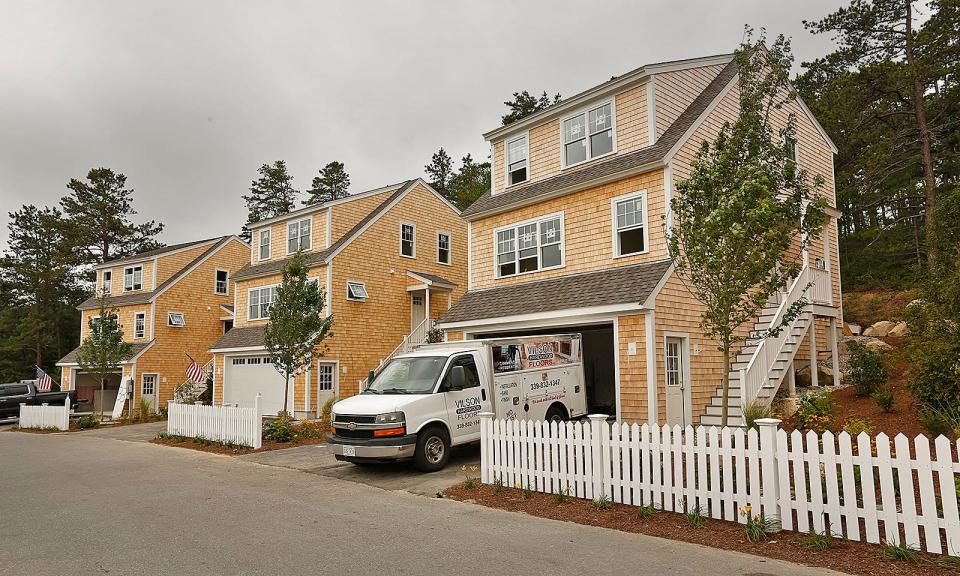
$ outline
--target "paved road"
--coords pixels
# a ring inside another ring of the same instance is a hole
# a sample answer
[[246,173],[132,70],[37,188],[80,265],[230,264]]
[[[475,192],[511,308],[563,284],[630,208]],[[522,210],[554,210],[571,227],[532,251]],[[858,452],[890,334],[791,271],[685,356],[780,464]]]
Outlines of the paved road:
[[5,496],[0,501],[0,573],[7,575],[116,574],[335,574],[339,576],[357,574],[593,574],[758,575],[811,576],[827,572],[715,549],[497,511],[461,503],[382,490],[358,483],[193,451],[84,435],[36,435],[0,432],[0,482]]

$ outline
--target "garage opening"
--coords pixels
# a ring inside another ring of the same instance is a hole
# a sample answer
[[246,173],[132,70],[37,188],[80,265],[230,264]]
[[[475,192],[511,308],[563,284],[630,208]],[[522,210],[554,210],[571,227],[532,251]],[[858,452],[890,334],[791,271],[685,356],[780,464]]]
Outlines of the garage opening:
[[542,335],[564,333],[579,333],[582,337],[584,372],[586,387],[588,412],[612,415],[617,414],[616,407],[617,403],[615,379],[615,370],[614,337],[612,324],[602,324],[600,325],[566,326],[526,330],[494,332],[474,334],[473,338],[494,338]]
[[79,406],[78,410],[82,412],[107,412],[112,411],[118,394],[122,375],[118,372],[108,375],[103,390],[101,390],[101,383],[98,376],[83,372],[78,372],[75,377],[74,385]]

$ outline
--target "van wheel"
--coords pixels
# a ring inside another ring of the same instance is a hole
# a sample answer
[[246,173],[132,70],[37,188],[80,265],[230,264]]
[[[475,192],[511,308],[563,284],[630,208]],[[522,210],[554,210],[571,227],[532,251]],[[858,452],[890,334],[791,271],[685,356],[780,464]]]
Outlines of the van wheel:
[[567,413],[563,406],[554,403],[548,410],[545,416],[545,420],[548,422],[564,423],[568,418]]
[[426,472],[434,472],[444,468],[450,457],[450,441],[445,431],[435,427],[419,432],[414,457],[414,465],[420,470]]

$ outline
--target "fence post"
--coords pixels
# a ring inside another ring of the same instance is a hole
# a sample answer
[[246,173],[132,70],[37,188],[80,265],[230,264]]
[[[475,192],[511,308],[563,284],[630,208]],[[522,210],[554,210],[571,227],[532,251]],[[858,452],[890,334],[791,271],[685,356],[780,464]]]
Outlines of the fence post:
[[64,406],[63,415],[61,422],[62,426],[61,430],[69,430],[70,404],[70,398],[69,393],[65,398],[64,402]]
[[[770,531],[779,532],[782,528],[781,513],[779,509],[780,495],[777,438],[777,434],[781,420],[774,418],[763,418],[755,421],[759,428],[761,484],[761,502],[764,519],[769,522]],[[789,490],[789,486],[784,488]]]
[[602,441],[601,436],[603,425],[606,421],[608,415],[602,414],[592,414],[588,416],[591,427],[591,449],[593,482],[593,493],[595,499],[599,498],[604,495],[608,495],[606,488],[609,471],[604,469],[603,465],[602,450]]
[[481,471],[481,483],[486,484],[490,483],[490,476],[488,468],[491,464],[489,453],[491,449],[490,444],[490,430],[494,414],[491,412],[481,412],[479,415],[480,419],[481,433],[481,461],[480,465]]
[[262,413],[261,411],[262,397],[261,393],[257,393],[254,404],[255,420],[254,422],[255,430],[254,438],[255,444],[254,448],[258,449],[262,447]]

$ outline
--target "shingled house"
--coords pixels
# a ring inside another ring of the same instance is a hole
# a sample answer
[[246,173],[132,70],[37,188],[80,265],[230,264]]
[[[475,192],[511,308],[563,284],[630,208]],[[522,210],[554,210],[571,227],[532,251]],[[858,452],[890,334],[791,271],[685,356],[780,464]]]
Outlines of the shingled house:
[[[79,369],[75,349],[59,361],[62,389],[76,389],[78,398],[93,411],[111,411],[121,382],[124,378],[133,382],[133,401],[136,406],[143,397],[155,407],[164,406],[173,396],[174,389],[186,381],[185,372],[192,358],[202,365],[210,359],[209,346],[232,326],[232,306],[234,299],[231,275],[249,261],[249,246],[236,236],[225,236],[170,246],[107,262],[95,268],[97,289],[108,294],[107,303],[116,313],[126,341],[132,343],[132,353],[108,381],[102,399],[99,380]],[[99,300],[95,295],[81,304],[81,341],[89,335],[92,319],[99,319],[100,309]]]
[[331,336],[324,342],[325,354],[290,382],[291,411],[299,417],[315,417],[329,398],[355,395],[366,373],[404,348],[424,341],[432,325],[466,289],[467,230],[458,210],[422,180],[415,179],[304,208],[252,225],[252,247],[248,264],[233,275],[236,284],[236,326],[210,347],[215,356],[214,402],[250,406],[259,392],[265,414],[275,414],[283,408],[284,379],[273,366],[264,346],[263,334],[285,263],[298,251],[306,252],[310,266],[309,277],[317,279],[327,296],[327,311],[335,317]]
[[[452,339],[574,331],[582,333],[590,410],[614,414],[621,420],[690,424],[719,422],[722,362],[716,343],[704,337],[699,321],[702,308],[673,273],[666,247],[667,209],[677,181],[689,175],[694,155],[704,140],[712,140],[724,122],[736,120],[739,108],[737,68],[731,54],[648,65],[623,74],[546,109],[484,134],[492,149],[492,189],[464,212],[470,238],[468,291],[438,323]],[[836,326],[842,318],[833,168],[834,145],[802,101],[796,98],[774,118],[782,126],[790,114],[797,118],[796,161],[812,175],[821,174],[831,217],[825,233],[804,252],[802,277],[757,319],[758,329],[810,282],[813,304],[786,334],[790,342],[754,341],[739,351],[732,375],[733,415],[739,416],[742,403],[768,399],[792,372],[794,361],[830,351],[836,363]],[[776,346],[774,362],[765,363],[771,346]]]

